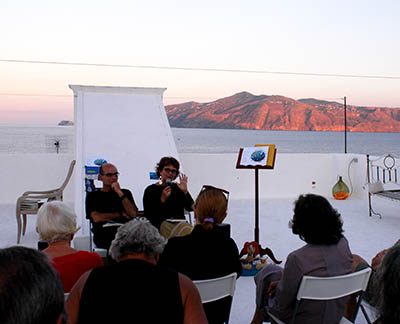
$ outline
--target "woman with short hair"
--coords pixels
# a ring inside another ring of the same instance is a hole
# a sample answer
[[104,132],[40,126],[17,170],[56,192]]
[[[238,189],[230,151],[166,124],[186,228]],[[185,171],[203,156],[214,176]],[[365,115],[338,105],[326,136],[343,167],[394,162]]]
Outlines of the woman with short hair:
[[48,247],[42,251],[50,258],[52,264],[59,274],[63,283],[64,288],[64,292],[69,292],[75,283],[83,273],[95,267],[102,266],[103,264],[102,260],[98,254],[85,251],[79,251],[71,247],[71,242],[75,234],[79,229],[76,223],[76,213],[62,201],[53,201],[43,204],[38,212],[36,228],[41,240],[48,242]]
[[[347,240],[343,235],[342,221],[339,214],[324,197],[312,194],[302,195],[296,200],[293,217],[289,224],[294,234],[299,235],[300,239],[306,242],[305,246],[290,253],[287,258],[284,269],[274,264],[267,265],[255,276],[256,290],[256,310],[251,324],[259,324],[269,319],[267,312],[271,312],[283,321],[288,322],[292,319],[297,292],[301,281],[304,275],[323,277],[335,276],[347,274],[352,272],[352,257]],[[305,300],[300,303],[296,317],[296,324],[337,324],[343,316],[345,310],[346,298],[342,298],[334,301],[317,301]]]

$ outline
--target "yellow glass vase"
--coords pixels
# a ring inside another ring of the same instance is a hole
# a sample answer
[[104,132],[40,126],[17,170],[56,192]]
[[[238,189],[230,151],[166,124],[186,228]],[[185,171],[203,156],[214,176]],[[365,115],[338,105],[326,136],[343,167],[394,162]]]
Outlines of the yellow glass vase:
[[348,186],[344,183],[341,176],[339,176],[339,179],[332,189],[332,194],[335,199],[342,200],[346,199],[349,195],[349,190]]

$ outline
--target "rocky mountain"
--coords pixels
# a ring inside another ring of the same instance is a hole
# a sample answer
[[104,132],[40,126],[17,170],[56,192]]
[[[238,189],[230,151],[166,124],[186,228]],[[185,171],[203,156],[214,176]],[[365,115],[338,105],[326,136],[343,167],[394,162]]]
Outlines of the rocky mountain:
[[[247,92],[241,92],[231,96],[206,103],[188,102],[180,104],[165,106],[171,127],[194,128],[231,128],[269,130],[327,131],[344,131],[344,107],[341,103],[319,100],[310,98],[297,100],[277,95],[253,95]],[[400,132],[400,109],[357,106],[347,106],[347,130],[355,132]]]

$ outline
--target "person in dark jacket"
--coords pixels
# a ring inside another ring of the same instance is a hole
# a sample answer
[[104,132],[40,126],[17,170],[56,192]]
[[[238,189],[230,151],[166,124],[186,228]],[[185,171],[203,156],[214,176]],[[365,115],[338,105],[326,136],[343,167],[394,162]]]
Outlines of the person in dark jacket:
[[[159,260],[159,265],[174,269],[186,275],[193,280],[199,280],[217,278],[236,272],[238,277],[241,275],[242,269],[237,246],[233,239],[229,237],[220,225],[227,215],[228,191],[210,186],[204,186],[197,198],[195,204],[194,212],[196,224],[192,232],[186,236],[170,238]],[[222,323],[226,316],[227,304],[231,303],[231,298],[227,297],[221,301],[203,304],[209,323]]]
[[111,224],[120,224],[125,223],[137,216],[138,209],[135,203],[134,199],[130,190],[121,188],[119,182],[119,173],[117,169],[113,164],[107,163],[100,166],[99,175],[99,179],[103,184],[101,190],[90,192],[87,195],[85,204],[86,206],[86,218],[91,220],[93,228],[92,229],[94,242],[98,248],[109,249],[111,242],[114,238],[117,230],[117,226],[104,226]]
[[[372,267],[372,271],[365,294],[362,296],[365,301],[376,309],[376,314],[378,318],[374,324],[400,323],[400,309],[398,301],[400,297],[400,239],[391,248],[382,250],[372,259],[371,266],[369,266],[367,262],[358,255],[353,255],[353,270],[358,271],[367,267]],[[353,295],[348,303],[347,318],[352,318],[355,313],[357,300]]]
[[400,296],[400,245],[398,244],[388,250],[383,258],[382,262],[377,271],[377,299],[378,301],[376,305],[379,318],[374,324],[383,324],[400,323],[400,306],[399,302]]
[[[147,217],[154,226],[158,228],[164,237],[169,238],[172,231],[177,224],[176,222],[169,222],[169,220],[185,220],[184,210],[192,211],[193,200],[188,190],[187,184],[188,180],[187,175],[180,173],[180,164],[174,157],[163,157],[156,166],[156,173],[160,180],[156,183],[149,186],[145,189],[143,196],[143,204],[145,217]],[[188,231],[183,234],[188,234],[192,229],[190,226]],[[179,177],[179,182],[174,181]]]

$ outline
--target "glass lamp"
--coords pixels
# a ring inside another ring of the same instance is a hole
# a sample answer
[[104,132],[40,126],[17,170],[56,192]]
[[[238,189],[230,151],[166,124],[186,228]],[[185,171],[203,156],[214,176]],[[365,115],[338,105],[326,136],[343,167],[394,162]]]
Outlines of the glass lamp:
[[339,179],[332,189],[332,194],[335,199],[342,200],[346,199],[349,195],[349,189],[347,185],[343,182],[342,177],[343,176],[339,176]]

